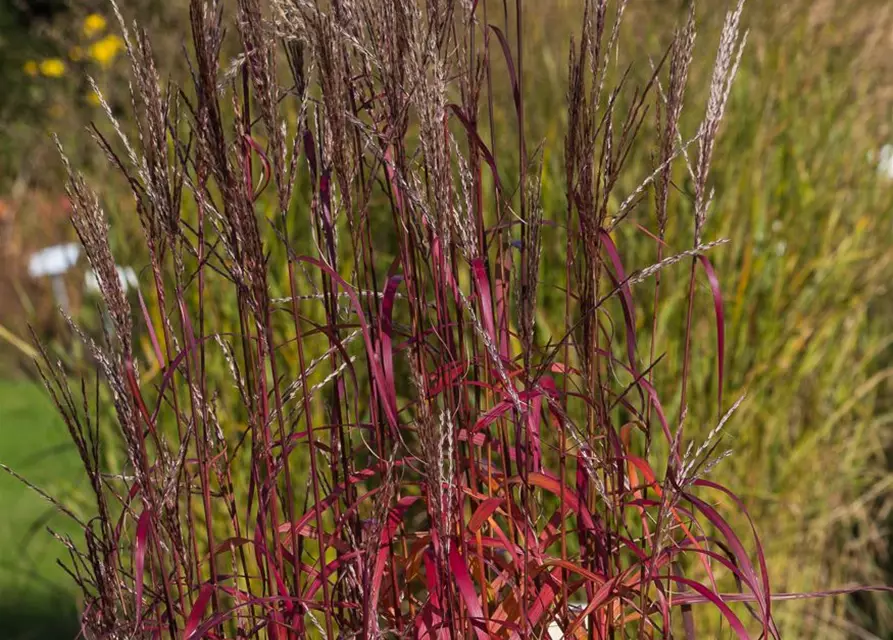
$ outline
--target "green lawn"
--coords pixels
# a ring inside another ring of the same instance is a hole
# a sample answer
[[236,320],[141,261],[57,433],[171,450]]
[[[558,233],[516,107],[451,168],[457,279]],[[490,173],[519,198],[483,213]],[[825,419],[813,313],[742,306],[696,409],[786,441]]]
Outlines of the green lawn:
[[[0,636],[5,640],[41,639],[39,640],[73,639],[78,632],[74,590],[71,580],[56,563],[56,558],[66,558],[65,549],[47,533],[47,527],[71,534],[78,543],[82,538],[68,520],[34,492],[0,470],[0,507],[4,512],[0,524]],[[67,432],[43,389],[30,382],[0,380],[0,461],[53,495],[68,498],[85,483],[80,481],[78,457],[71,444]]]

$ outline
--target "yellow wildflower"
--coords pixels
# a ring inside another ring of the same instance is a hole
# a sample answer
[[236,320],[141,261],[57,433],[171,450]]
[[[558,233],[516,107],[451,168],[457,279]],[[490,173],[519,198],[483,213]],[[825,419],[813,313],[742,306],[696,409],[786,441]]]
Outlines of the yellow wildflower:
[[124,46],[122,39],[114,35],[109,35],[90,45],[89,52],[90,57],[104,67],[109,67],[119,53],[123,50]]
[[42,60],[39,65],[39,69],[41,74],[47,77],[56,78],[63,76],[66,71],[66,66],[63,60],[56,58],[47,58],[49,59]]
[[84,51],[82,47],[78,46],[73,46],[69,51],[69,57],[72,61],[77,62],[81,61],[84,57]]
[[94,91],[90,91],[86,97],[87,102],[92,106],[97,107],[95,106],[100,106],[101,102],[99,94]]
[[83,33],[86,38],[91,38],[99,34],[104,31],[107,25],[107,21],[102,15],[94,13],[87,16],[84,21],[83,26]]
[[24,64],[23,69],[24,73],[29,76],[34,77],[38,75],[39,72],[38,63],[32,60],[29,60]]

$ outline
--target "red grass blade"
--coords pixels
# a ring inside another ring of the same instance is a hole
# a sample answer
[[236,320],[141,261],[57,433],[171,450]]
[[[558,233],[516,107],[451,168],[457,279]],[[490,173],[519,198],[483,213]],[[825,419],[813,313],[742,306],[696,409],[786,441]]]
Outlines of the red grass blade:
[[472,516],[468,523],[467,528],[468,532],[472,534],[476,533],[493,513],[504,503],[504,498],[494,497],[486,500],[481,504]]
[[382,529],[379,540],[378,551],[371,579],[370,587],[367,591],[367,599],[364,609],[367,613],[366,618],[367,625],[377,613],[377,605],[390,547],[392,540],[401,524],[405,512],[420,498],[416,496],[406,496],[397,501],[397,505],[389,511],[386,525]]
[[364,339],[371,370],[376,382],[376,386],[378,393],[381,397],[387,419],[392,429],[397,430],[399,423],[397,418],[396,397],[386,392],[389,388],[378,357],[375,351],[370,331],[365,319],[365,313],[354,290],[337,272],[324,262],[309,256],[300,256],[296,260],[311,264],[324,271],[347,294],[357,316]]
[[600,231],[602,245],[608,254],[614,268],[615,273],[612,277],[615,286],[619,286],[621,291],[621,304],[626,327],[627,354],[632,372],[638,378],[638,371],[636,353],[636,339],[637,331],[636,327],[635,308],[631,292],[619,253],[615,244],[605,229]]
[[165,360],[163,356],[153,322],[140,289],[137,286],[137,292],[141,310],[147,329],[153,349],[159,368],[165,369]]
[[731,549],[742,572],[742,578],[755,595],[764,615],[763,622],[768,627],[769,613],[767,595],[762,590],[754,568],[738,536],[724,518],[722,518],[712,506],[687,493],[684,497],[701,513],[705,516],[716,529],[721,532],[726,542]]
[[484,613],[473,583],[470,573],[464,560],[458,552],[456,546],[452,546],[449,552],[449,564],[455,582],[465,604],[471,624],[479,640],[486,640],[490,637],[486,630]]
[[513,93],[513,99],[516,109],[520,110],[521,100],[520,87],[519,80],[511,51],[510,46],[503,32],[496,26],[490,23],[489,27],[496,35],[500,43],[506,62]]
[[493,345],[500,349],[500,357],[506,360],[508,359],[508,353],[502,353],[502,346],[497,333],[493,312],[492,297],[489,279],[483,258],[477,258],[471,261],[471,268],[475,283],[475,291],[477,294],[481,309],[482,319],[483,326]]
[[[732,629],[741,640],[749,640],[750,635],[738,617],[726,603],[720,595],[712,591],[700,583],[696,581],[673,574],[661,576],[662,580],[671,580],[694,590],[708,602],[712,604],[721,613]],[[677,600],[677,596],[673,595],[673,605],[682,605],[683,603]]]
[[416,619],[419,640],[433,636],[439,640],[449,640],[449,632],[443,620],[441,599],[442,595],[442,588],[433,555],[430,548],[424,551],[423,559],[425,567],[425,574],[429,600],[421,614]]
[[[393,327],[392,313],[398,287],[403,280],[403,275],[392,275],[388,280],[383,296],[380,314],[379,331],[380,348],[379,352],[382,360],[383,374],[387,387],[387,395],[394,399],[394,406],[396,406],[396,386],[394,376],[393,358],[394,354],[392,337]],[[392,272],[399,264],[395,263]]]
[[737,495],[725,487],[709,480],[699,479],[694,481],[694,485],[708,488],[719,491],[730,497],[746,518],[750,525],[754,540],[760,572],[763,595],[765,599],[764,624],[771,624],[771,606],[772,598],[768,568],[762,544],[756,530],[756,527],[745,505]]
[[142,597],[143,599],[145,565],[146,555],[149,538],[151,534],[151,513],[148,509],[144,509],[139,518],[137,523],[136,534],[134,545],[134,566],[136,622],[135,631],[138,633],[141,627],[143,608]]
[[251,136],[246,134],[242,137],[248,145],[257,155],[260,158],[262,166],[262,172],[260,184],[255,188],[253,184],[250,184],[251,176],[247,176],[253,197],[254,202],[258,199],[266,189],[271,180],[272,174],[272,169],[271,164],[266,154],[256,140]]
[[210,584],[204,584],[200,590],[199,595],[194,604],[187,619],[183,634],[183,640],[191,640],[200,623],[205,610],[213,592],[214,586]]
[[498,193],[503,194],[503,188],[495,158],[490,150],[480,137],[474,126],[458,105],[451,104],[447,106],[457,117],[475,144],[489,166],[493,176],[495,187]]
[[542,471],[542,451],[540,435],[540,431],[542,416],[542,407],[543,399],[541,395],[536,395],[530,404],[528,415],[527,427],[528,431],[528,438],[531,450],[528,454],[530,458],[528,470],[538,472]]

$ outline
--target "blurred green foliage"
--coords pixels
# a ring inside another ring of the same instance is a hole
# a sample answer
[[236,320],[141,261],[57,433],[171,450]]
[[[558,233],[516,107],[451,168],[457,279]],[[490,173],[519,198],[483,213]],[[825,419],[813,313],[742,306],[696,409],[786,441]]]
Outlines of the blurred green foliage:
[[[0,621],[5,639],[20,640],[44,638],[60,640],[74,638],[78,628],[75,587],[71,580],[55,562],[56,558],[65,556],[63,547],[46,533],[47,526],[60,535],[78,536],[76,525],[33,491],[5,473],[0,471],[0,502],[4,507],[4,517],[0,527]],[[76,452],[70,447],[68,434],[46,395],[36,386],[24,381],[13,382],[0,380],[0,461],[12,467],[42,489],[70,504],[79,488],[85,488]]]
[[27,82],[23,72],[26,61],[54,54],[54,48],[50,40],[42,30],[49,20],[62,9],[64,1],[46,0],[35,2],[5,2],[0,5],[0,80],[4,89],[0,98],[0,118],[5,124],[0,146],[0,186],[8,186],[15,175],[15,169],[23,149],[16,144],[20,133],[39,124],[39,114],[32,107],[34,95],[32,83]]

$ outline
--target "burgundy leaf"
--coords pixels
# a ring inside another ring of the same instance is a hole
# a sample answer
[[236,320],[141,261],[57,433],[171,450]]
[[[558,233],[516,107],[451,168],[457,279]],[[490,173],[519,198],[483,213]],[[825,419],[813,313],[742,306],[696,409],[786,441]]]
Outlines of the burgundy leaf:
[[210,584],[206,584],[201,587],[198,597],[191,610],[187,619],[183,634],[184,640],[191,640],[200,623],[205,610],[213,592],[214,586]]
[[465,605],[474,631],[479,640],[487,640],[489,636],[485,629],[485,620],[482,607],[474,586],[469,570],[464,560],[454,544],[449,551],[449,563],[453,578]]
[[136,632],[140,630],[142,619],[145,564],[147,548],[151,532],[151,513],[148,509],[144,509],[139,518],[137,523],[136,534],[134,545],[134,570],[135,590]]

